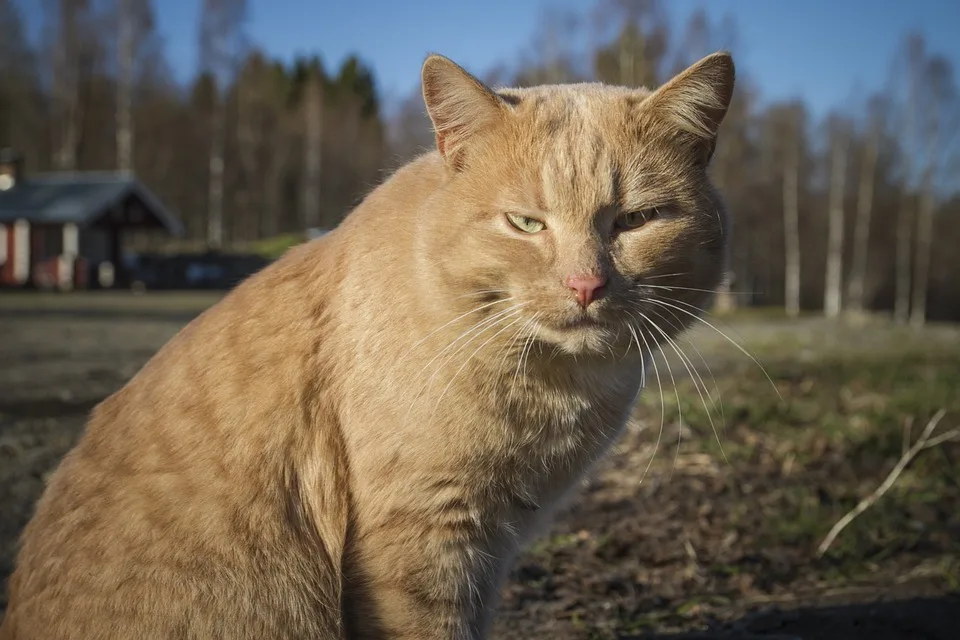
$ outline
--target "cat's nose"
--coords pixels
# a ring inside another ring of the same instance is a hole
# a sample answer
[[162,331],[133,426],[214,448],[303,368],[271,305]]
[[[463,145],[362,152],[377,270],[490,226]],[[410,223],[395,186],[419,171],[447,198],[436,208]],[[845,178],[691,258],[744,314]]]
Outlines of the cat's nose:
[[586,308],[595,300],[602,296],[607,280],[605,276],[601,276],[589,274],[587,275],[572,275],[567,277],[565,281],[566,285],[575,293],[577,300],[581,307]]

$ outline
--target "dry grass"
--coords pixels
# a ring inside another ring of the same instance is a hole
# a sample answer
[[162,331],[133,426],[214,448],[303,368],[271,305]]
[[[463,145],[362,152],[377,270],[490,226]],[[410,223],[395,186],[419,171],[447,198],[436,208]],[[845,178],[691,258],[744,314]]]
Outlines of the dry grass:
[[[924,424],[941,408],[944,430],[960,424],[960,327],[936,326],[918,333],[875,321],[855,328],[808,317],[789,322],[767,312],[717,319],[716,325],[761,361],[770,377],[725,339],[704,326],[692,333],[680,346],[690,357],[692,377],[674,352],[668,360],[677,379],[676,391],[665,376],[667,361],[658,362],[664,387],[663,430],[659,449],[652,455],[661,423],[660,395],[652,375],[623,444],[550,535],[522,557],[506,590],[497,638],[621,638],[713,628],[737,633],[775,627],[779,633],[807,638],[948,638],[937,629],[960,628],[960,608],[951,597],[960,590],[960,444],[946,442],[916,458],[884,496],[840,533],[822,559],[815,550],[832,525],[882,482],[902,454],[904,423]],[[89,408],[128,379],[184,322],[218,297],[204,293],[0,296],[0,517],[0,577],[10,572],[16,535],[28,517],[45,477],[78,436]],[[848,607],[880,598],[934,596],[930,603],[891,604],[875,611]],[[830,604],[842,608],[809,610],[799,617],[768,609]]]

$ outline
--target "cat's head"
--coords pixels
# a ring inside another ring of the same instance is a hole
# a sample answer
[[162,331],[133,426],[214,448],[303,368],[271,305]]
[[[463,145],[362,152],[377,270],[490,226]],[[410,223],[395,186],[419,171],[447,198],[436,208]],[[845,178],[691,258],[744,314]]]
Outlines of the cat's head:
[[420,221],[428,238],[431,263],[437,267],[440,287],[466,308],[487,304],[483,312],[510,337],[522,330],[569,353],[620,351],[632,340],[657,342],[690,324],[723,278],[728,226],[726,210],[706,175],[717,135],[732,96],[735,72],[731,56],[722,52],[704,58],[654,91],[593,84],[576,84],[493,90],[443,56],[428,56],[422,71],[423,94],[447,175],[444,185],[428,199]]

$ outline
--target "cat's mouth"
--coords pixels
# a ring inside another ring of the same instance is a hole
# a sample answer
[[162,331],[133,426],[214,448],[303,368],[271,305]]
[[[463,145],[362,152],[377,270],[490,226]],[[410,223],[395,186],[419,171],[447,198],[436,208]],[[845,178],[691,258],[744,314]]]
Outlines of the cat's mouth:
[[582,354],[592,352],[601,352],[607,349],[613,334],[612,328],[605,322],[589,314],[584,313],[566,317],[542,324],[540,334],[542,339],[559,347],[562,351],[572,354]]
[[565,320],[559,327],[564,330],[585,330],[598,329],[604,326],[599,320],[588,315],[582,314]]

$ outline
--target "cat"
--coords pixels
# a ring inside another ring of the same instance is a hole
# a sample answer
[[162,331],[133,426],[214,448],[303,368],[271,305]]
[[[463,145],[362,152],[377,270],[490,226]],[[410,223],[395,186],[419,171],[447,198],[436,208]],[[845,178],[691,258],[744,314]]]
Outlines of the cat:
[[1,640],[152,638],[477,639],[489,636],[500,589],[517,554],[548,526],[557,510],[614,443],[631,411],[655,346],[690,325],[721,281],[727,258],[728,215],[707,171],[736,75],[731,55],[720,51],[704,58],[653,91],[595,84],[492,89],[443,55],[427,56],[420,73],[424,100],[435,131],[436,148],[411,161],[373,191],[332,232],[295,248],[240,285],[176,334],[127,384],[93,409],[82,437],[57,468],[22,535]]

